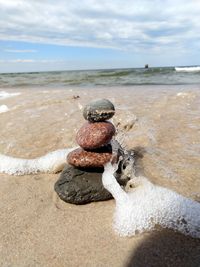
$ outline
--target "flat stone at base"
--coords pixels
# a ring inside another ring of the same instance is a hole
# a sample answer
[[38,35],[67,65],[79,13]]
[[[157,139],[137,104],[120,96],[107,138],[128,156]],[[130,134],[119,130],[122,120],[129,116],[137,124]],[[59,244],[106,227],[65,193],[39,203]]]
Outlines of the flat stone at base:
[[112,195],[103,187],[102,181],[102,177],[103,169],[99,170],[92,171],[88,170],[84,170],[84,171],[68,165],[64,169],[61,174],[58,180],[55,184],[54,188],[58,195],[63,201],[74,204],[84,204],[95,201],[99,201],[111,199]]

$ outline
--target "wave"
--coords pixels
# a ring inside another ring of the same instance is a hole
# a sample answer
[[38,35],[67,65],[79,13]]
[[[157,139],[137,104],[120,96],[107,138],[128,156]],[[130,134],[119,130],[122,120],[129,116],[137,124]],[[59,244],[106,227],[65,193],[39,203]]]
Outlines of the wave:
[[102,71],[98,72],[97,78],[98,77],[118,77],[134,75],[138,76],[139,75],[144,75],[161,74],[167,74],[173,72],[173,68],[169,67],[159,68],[160,67],[156,67],[152,68],[145,69],[145,68],[128,69],[121,71],[123,70],[106,71]]
[[116,71],[118,70],[114,71],[101,71],[96,75],[94,75],[98,78],[99,77],[117,77],[131,75],[129,74],[134,73],[137,71],[130,69],[132,70]]
[[[0,88],[38,87],[42,86],[49,87],[89,86],[111,86],[124,85],[122,86],[131,85],[141,85],[164,84],[185,84],[200,83],[200,77],[197,72],[200,72],[200,66],[194,67],[149,67],[148,69],[142,68],[118,69],[75,71],[47,72],[30,73],[10,74],[0,74]],[[0,99],[7,98],[5,93],[1,94],[0,90]],[[187,73],[184,76],[182,72]],[[194,76],[195,72],[197,75]]]
[[193,67],[175,67],[175,70],[178,72],[200,72],[200,66],[197,66]]
[[9,93],[5,91],[0,91],[0,100],[8,98],[15,96],[17,96],[21,94],[20,92],[13,93]]

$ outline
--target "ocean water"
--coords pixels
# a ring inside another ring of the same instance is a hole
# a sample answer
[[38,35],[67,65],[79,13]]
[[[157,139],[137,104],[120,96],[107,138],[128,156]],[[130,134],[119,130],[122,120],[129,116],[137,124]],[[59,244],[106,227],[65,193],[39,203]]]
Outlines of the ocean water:
[[0,88],[32,87],[50,87],[54,88],[57,87],[62,88],[76,86],[92,87],[93,86],[121,86],[144,85],[172,85],[195,84],[200,84],[200,67],[196,66],[194,67],[167,67],[147,68],[149,69],[142,68],[120,69],[93,70],[75,71],[65,71],[43,72],[21,73],[8,73],[0,74]]

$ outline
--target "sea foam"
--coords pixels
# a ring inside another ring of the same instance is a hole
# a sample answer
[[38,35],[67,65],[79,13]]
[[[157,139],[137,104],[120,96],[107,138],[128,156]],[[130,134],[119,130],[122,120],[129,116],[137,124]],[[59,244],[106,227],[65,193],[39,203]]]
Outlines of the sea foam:
[[169,189],[152,184],[147,178],[141,176],[133,178],[128,182],[132,191],[126,192],[121,188],[113,174],[115,170],[111,163],[105,164],[102,180],[104,187],[112,194],[115,199],[116,203],[114,218],[114,228],[120,236],[130,236],[154,229],[158,225],[164,228],[169,228],[187,235],[189,235],[195,238],[200,238],[200,203],[187,198]]
[[17,96],[21,94],[20,92],[10,93],[9,93],[5,91],[0,91],[0,100],[5,99],[12,97]]
[[[200,203],[185,197],[173,191],[163,187],[152,184],[147,178],[140,176],[137,177],[133,175],[133,177],[126,186],[127,192],[123,190],[116,180],[113,174],[117,168],[109,162],[104,167],[104,171],[102,177],[102,181],[104,186],[113,196],[116,202],[116,205],[114,219],[114,230],[121,236],[131,236],[146,231],[153,230],[158,225],[164,228],[169,228],[195,238],[200,238]],[[74,148],[69,149],[62,149],[51,152],[41,157],[33,159],[23,159],[11,157],[0,154],[0,172],[10,174],[17,175],[32,174],[40,172],[50,172],[54,173],[61,170],[66,162],[66,157]]]
[[1,154],[0,155],[0,173],[6,173],[12,175],[19,175],[32,174],[40,172],[49,172],[54,173],[60,171],[63,167],[66,162],[66,157],[70,151],[71,151],[75,148],[70,148],[72,149],[62,149],[51,152],[41,157],[40,157],[33,159],[25,159],[12,157]]
[[10,110],[9,109],[7,106],[8,105],[0,105],[0,113],[4,113]]
[[175,67],[175,70],[178,72],[200,72],[200,66],[195,66],[197,67]]

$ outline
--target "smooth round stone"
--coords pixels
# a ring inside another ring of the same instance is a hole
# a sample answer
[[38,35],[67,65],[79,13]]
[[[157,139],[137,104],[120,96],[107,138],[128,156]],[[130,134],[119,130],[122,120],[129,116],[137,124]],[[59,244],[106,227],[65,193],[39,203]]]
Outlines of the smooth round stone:
[[114,106],[109,100],[105,99],[101,99],[93,101],[86,105],[83,111],[83,115],[85,119],[91,122],[95,122],[104,121],[109,119],[115,114],[115,110]]
[[100,201],[110,199],[113,197],[103,186],[102,181],[102,177],[103,169],[99,170],[88,170],[78,169],[72,166],[66,166],[62,172],[58,180],[55,184],[54,188],[58,195],[63,201],[74,204],[85,204],[94,201]]
[[95,149],[105,145],[109,143],[115,133],[115,128],[112,123],[108,122],[98,122],[94,123],[86,122],[79,130],[76,136],[76,140],[79,145],[83,148],[87,150]]
[[112,154],[112,153],[108,148],[96,150],[91,152],[92,151],[86,151],[81,148],[78,148],[69,153],[67,157],[67,162],[72,165],[76,167],[83,168],[101,168],[105,165],[104,164],[110,161]]

